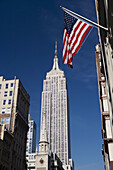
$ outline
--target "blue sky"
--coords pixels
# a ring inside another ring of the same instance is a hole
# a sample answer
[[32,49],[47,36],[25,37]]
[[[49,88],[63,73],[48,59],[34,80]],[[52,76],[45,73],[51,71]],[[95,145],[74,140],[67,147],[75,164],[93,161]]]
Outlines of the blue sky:
[[63,12],[59,6],[63,6],[96,22],[96,16],[94,0],[47,0],[9,0],[0,0],[0,73],[2,75],[7,79],[12,79],[16,75],[20,79],[28,93],[29,93],[31,97],[30,114],[37,124],[37,144],[39,140],[40,115],[41,101],[41,96],[43,81],[45,78],[47,72],[51,70],[53,62],[55,41],[57,40],[58,44],[58,55],[60,68],[65,71],[65,75],[67,79],[68,90],[69,94],[71,134],[71,143],[72,157],[75,164],[76,170],[103,170],[104,168],[103,158],[101,152],[102,143],[101,132],[101,118],[99,105],[98,92],[96,68],[95,49],[96,44],[98,44],[98,38],[97,29],[94,28],[79,52],[74,58],[73,63],[73,69],[71,69],[67,66],[62,64],[62,50],[63,24],[64,23]]

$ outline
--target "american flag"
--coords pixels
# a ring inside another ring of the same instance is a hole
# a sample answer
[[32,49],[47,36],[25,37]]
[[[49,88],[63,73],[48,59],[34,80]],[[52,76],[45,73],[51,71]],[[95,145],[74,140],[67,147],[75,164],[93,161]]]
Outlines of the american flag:
[[79,19],[77,19],[70,15],[66,12],[64,12],[64,27],[63,44],[63,62],[64,64],[68,64],[68,66],[72,68],[72,63],[73,57],[78,51],[82,44],[83,40],[91,27],[92,26],[83,21]]

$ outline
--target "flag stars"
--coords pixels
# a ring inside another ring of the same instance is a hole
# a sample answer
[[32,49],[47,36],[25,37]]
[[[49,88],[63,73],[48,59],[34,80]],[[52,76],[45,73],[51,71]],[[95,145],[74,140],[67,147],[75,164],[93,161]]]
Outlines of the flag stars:
[[64,13],[64,28],[66,28],[69,35],[69,32],[70,34],[72,27],[73,29],[73,26],[77,20],[78,19],[74,18],[65,12]]

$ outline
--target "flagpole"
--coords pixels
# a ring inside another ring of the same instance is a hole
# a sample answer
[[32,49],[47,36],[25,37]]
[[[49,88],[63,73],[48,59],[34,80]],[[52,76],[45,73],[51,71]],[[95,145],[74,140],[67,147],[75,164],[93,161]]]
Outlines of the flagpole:
[[[107,31],[108,31],[108,28],[102,26],[84,17],[76,13],[72,12],[72,11],[65,8],[61,6],[59,7],[66,12],[70,13],[77,16],[78,17],[86,21],[87,21],[92,24],[96,26],[97,27],[99,27]],[[74,15],[73,17],[75,17]]]

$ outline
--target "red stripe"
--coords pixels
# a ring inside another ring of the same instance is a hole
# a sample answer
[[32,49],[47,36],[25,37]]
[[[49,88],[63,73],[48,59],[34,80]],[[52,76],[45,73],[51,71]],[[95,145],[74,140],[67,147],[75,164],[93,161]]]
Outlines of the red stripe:
[[72,68],[74,67],[70,64],[67,65],[71,68]]
[[[92,26],[89,26],[82,36],[78,46],[75,51],[76,52],[72,53],[72,56],[73,56],[75,55],[82,44],[84,38],[88,32],[91,27]],[[73,59],[74,58],[72,57],[68,60],[68,63],[71,63]]]
[[[78,28],[79,28],[82,23],[82,21],[80,21],[76,27],[75,26],[74,32],[71,38],[70,42],[67,43],[67,46],[69,44],[69,48],[70,47],[72,41]],[[64,32],[65,38],[64,36],[63,45],[63,51],[64,49],[66,39],[67,35],[69,40],[70,35],[69,37],[69,34],[67,34],[67,30],[65,28]],[[64,63],[68,52],[68,55],[73,53],[72,52],[70,49],[70,48],[69,49],[68,51],[67,49],[63,57],[63,63]],[[70,60],[70,59],[68,60],[69,62]],[[66,30],[66,34],[65,32]],[[73,59],[71,59],[71,60],[72,60]]]
[[71,50],[72,51],[74,49],[75,45],[78,41],[78,39],[82,31],[83,31],[87,24],[85,22],[84,24],[79,31],[79,33],[77,35],[76,39],[73,44]]
[[[65,62],[66,58],[68,55],[67,56],[68,52],[68,41],[69,35],[67,34],[66,33],[67,37],[67,41],[65,41],[66,43],[66,47],[65,52],[63,58],[63,64]],[[64,52],[64,47],[63,50]],[[65,43],[64,44],[65,46]]]
[[76,32],[82,23],[82,21],[80,21],[78,25],[77,24],[77,28],[76,26],[74,30],[73,28],[74,33],[72,35],[71,39],[69,43],[71,45],[73,39],[76,33]]
[[75,51],[72,55],[74,56],[77,52],[82,44],[84,38],[88,32],[91,27],[90,25],[84,33],[82,37],[78,46]]
[[[63,43],[63,48],[64,50],[65,40],[66,42],[67,33],[66,28],[64,31],[65,38],[64,36]],[[66,30],[66,34],[65,32]]]
[[[70,56],[69,55],[70,54],[72,54],[72,50],[70,49],[71,48],[67,49],[68,43],[70,48],[70,46],[72,41],[78,28],[79,28],[82,23],[82,21],[80,21],[77,26],[74,30],[74,32],[71,38],[71,41],[69,42],[67,41],[66,49],[63,57],[63,63],[64,63],[66,59],[66,56]],[[63,43],[63,51],[64,49],[65,44],[66,40],[66,36],[69,40],[70,35],[68,33],[67,35],[67,30],[65,34],[65,29],[64,31],[64,35],[65,35]],[[67,59],[67,63],[71,63],[72,61],[72,56],[69,60],[69,58]],[[67,54],[68,54],[68,55],[67,55]]]
[[[88,32],[91,27],[92,26],[88,26],[88,27],[83,34],[84,35],[81,35],[81,34],[83,30],[84,32],[84,30],[87,25],[85,22],[81,28],[80,28],[80,25],[84,22],[80,21],[79,22],[76,27],[72,29],[73,33],[71,31],[72,36],[71,34],[71,38],[69,34],[67,34],[67,30],[65,28],[64,30],[63,45],[63,54],[64,52],[63,58],[63,62],[64,64],[68,64],[69,67],[73,68],[72,63],[73,57],[78,51],[82,44],[84,38]],[[76,33],[79,28],[80,29],[78,33],[75,40],[74,39],[74,43],[72,43],[72,42],[75,37]],[[78,45],[74,51],[74,49],[74,48],[77,43],[78,43]],[[78,40],[80,36],[83,36],[80,38],[79,42]],[[72,46],[70,49],[71,44]],[[70,37],[70,42],[69,40]],[[72,53],[73,50],[74,52]],[[70,56],[68,55],[71,54]]]
[[65,63],[66,58],[67,54],[67,47],[66,45],[65,55],[64,53],[63,59],[63,63]]
[[68,60],[68,64],[71,63],[72,63],[73,57],[73,56]]
[[63,57],[63,64],[65,62],[67,54],[67,49],[68,51],[67,47],[67,43],[66,45],[66,47]]
[[[65,34],[63,41],[63,51],[64,53],[64,48],[65,44],[66,42],[67,43],[66,40],[67,35],[67,31],[65,30],[64,29],[64,36]],[[63,56],[63,64],[66,58],[67,48],[67,44],[66,45],[66,47],[65,52]],[[66,31],[66,34],[65,32]]]

